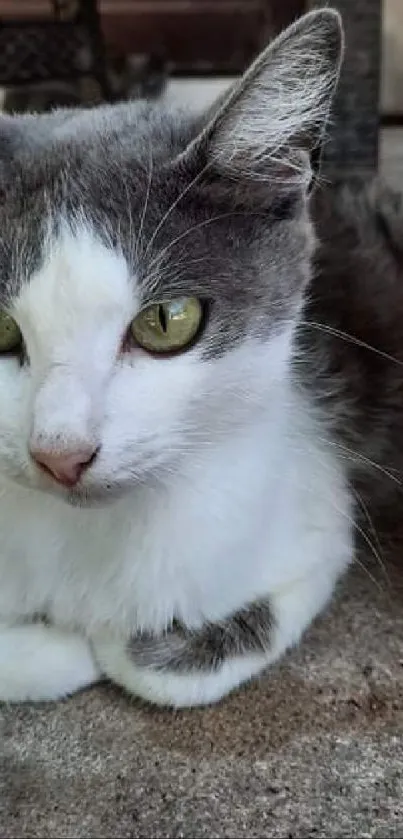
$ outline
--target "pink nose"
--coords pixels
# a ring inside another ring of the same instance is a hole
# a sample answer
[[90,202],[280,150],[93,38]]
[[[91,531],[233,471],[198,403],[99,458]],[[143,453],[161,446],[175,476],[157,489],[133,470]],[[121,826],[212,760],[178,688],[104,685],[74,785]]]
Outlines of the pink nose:
[[93,462],[97,454],[97,450],[93,448],[87,448],[62,454],[57,454],[44,450],[35,450],[31,451],[31,455],[40,467],[50,474],[59,483],[67,487],[71,487],[77,484],[82,474]]

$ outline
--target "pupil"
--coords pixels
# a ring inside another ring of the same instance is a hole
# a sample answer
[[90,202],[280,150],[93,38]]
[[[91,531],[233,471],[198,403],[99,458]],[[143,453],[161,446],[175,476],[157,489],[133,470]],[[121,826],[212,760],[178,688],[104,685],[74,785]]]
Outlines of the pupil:
[[164,306],[160,304],[158,311],[158,315],[159,321],[162,331],[163,331],[165,335],[167,331],[167,320]]

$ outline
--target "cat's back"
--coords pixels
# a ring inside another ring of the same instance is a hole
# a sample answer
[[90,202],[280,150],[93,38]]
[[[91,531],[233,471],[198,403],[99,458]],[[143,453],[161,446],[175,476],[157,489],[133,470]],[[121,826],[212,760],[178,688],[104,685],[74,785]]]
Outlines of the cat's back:
[[[297,343],[298,371],[315,402],[323,411],[335,446],[348,463],[357,486],[371,501],[389,504],[390,490],[396,493],[403,470],[403,195],[375,181],[364,186],[360,182],[320,189],[314,197],[312,206],[318,240],[314,274],[307,296]],[[394,476],[396,480],[386,477],[385,470]]]
[[[369,326],[362,316],[371,313],[370,320],[375,331],[390,321],[392,299],[403,302],[403,192],[398,192],[375,179],[364,184],[359,180],[320,189],[313,197],[312,209],[318,241],[315,271],[310,298],[325,307],[330,302],[332,309],[337,302],[337,316],[349,317],[358,330]],[[358,314],[360,323],[355,322]]]

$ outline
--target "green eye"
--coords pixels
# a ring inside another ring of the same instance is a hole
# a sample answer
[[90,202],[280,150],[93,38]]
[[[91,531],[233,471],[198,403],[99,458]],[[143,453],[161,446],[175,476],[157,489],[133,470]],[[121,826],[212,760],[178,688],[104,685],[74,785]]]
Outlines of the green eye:
[[183,349],[190,344],[198,333],[202,320],[203,312],[201,302],[196,298],[183,298],[172,301],[152,305],[142,311],[133,321],[131,325],[131,333],[138,344],[147,351],[161,354],[174,352]]
[[0,353],[4,353],[15,350],[20,346],[22,339],[21,332],[15,320],[5,312],[0,311]]

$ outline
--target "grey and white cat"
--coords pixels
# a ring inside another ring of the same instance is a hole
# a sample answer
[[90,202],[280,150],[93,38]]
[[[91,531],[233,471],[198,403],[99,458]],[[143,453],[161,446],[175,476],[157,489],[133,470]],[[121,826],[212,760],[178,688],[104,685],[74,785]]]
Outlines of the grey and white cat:
[[204,119],[162,112],[156,105],[128,104],[33,117],[3,117],[0,123],[0,306],[0,698],[4,700],[49,700],[65,696],[106,676],[150,701],[179,707],[212,702],[263,670],[295,642],[332,595],[336,581],[353,560],[362,499],[375,523],[388,511],[389,525],[401,518],[398,474],[403,470],[403,256],[399,202],[377,190],[310,189],[343,51],[338,13],[329,10],[308,14],[274,41],[230,92]]

